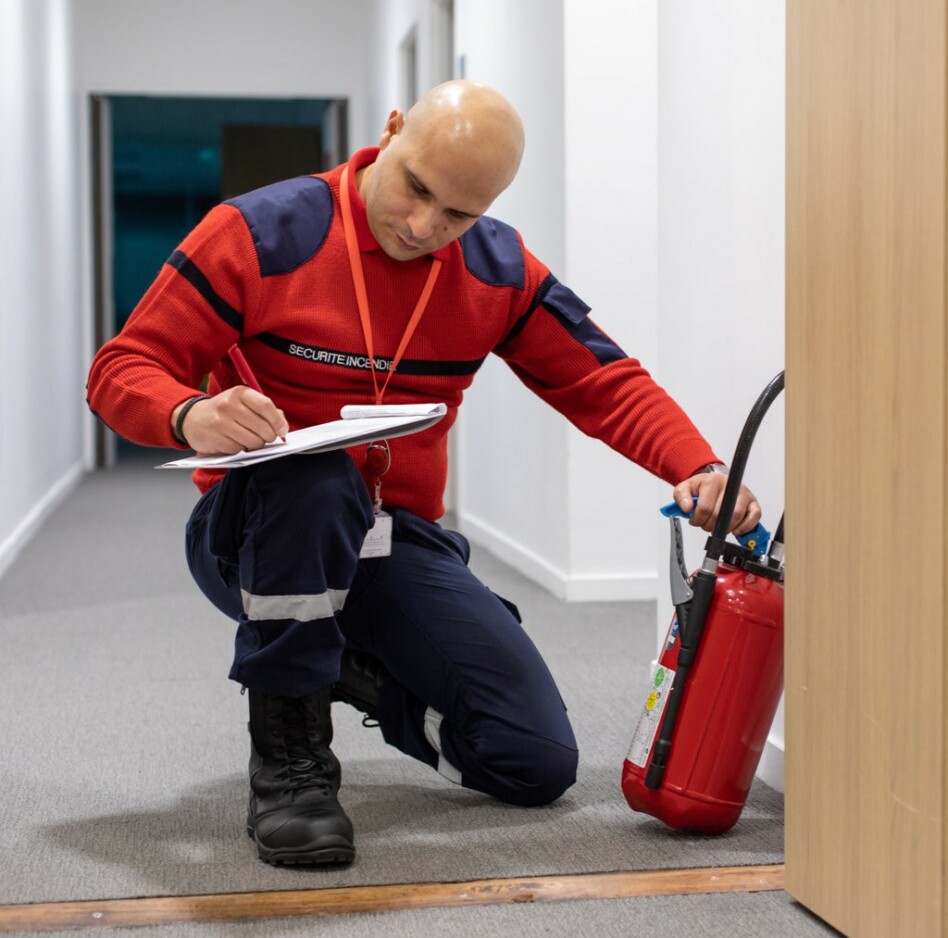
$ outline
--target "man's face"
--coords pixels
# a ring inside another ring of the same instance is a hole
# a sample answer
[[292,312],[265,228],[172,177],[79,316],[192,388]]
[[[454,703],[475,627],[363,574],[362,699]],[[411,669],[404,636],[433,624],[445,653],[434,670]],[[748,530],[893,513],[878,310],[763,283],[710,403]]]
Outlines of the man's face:
[[366,206],[368,221],[373,234],[386,254],[396,260],[406,261],[431,253],[461,236],[487,210],[497,193],[471,165],[473,161],[464,159],[449,147],[421,146],[414,137],[399,134],[392,137],[374,164],[365,170],[366,176],[360,188]]

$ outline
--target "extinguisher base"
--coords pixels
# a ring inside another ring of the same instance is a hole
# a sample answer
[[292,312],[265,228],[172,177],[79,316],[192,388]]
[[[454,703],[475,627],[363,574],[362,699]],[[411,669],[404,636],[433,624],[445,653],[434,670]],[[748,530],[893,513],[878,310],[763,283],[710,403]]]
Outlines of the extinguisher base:
[[736,824],[740,817],[746,802],[725,801],[706,797],[694,792],[683,791],[664,785],[656,790],[646,787],[645,776],[641,769],[626,762],[622,780],[622,788],[627,802],[634,811],[652,816],[674,830],[699,832],[703,834],[716,835],[726,833]]

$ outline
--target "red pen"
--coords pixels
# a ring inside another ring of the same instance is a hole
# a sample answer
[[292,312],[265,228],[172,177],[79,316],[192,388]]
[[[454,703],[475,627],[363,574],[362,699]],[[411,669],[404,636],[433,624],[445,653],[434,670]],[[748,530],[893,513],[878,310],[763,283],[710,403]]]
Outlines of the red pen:
[[[264,393],[262,388],[253,373],[245,357],[236,344],[228,350],[227,355],[238,374],[241,380],[245,385],[262,394]],[[286,438],[281,436],[280,438],[282,442],[286,443]]]

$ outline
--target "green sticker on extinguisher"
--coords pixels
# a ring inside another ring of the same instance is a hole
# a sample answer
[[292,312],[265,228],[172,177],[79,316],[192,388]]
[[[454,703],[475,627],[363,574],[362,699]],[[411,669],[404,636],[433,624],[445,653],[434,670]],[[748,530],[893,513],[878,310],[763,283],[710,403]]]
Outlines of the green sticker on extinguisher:
[[648,689],[644,699],[627,758],[629,762],[642,768],[646,765],[660,727],[661,721],[674,677],[675,671],[657,664],[651,676]]

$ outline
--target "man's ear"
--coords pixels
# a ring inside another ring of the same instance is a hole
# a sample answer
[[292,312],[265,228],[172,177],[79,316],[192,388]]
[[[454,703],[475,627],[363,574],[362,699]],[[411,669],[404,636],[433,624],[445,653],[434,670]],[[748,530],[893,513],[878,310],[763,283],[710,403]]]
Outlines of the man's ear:
[[396,109],[391,111],[379,140],[379,147],[384,150],[388,145],[393,137],[400,133],[404,125],[405,121],[404,115],[401,110]]

